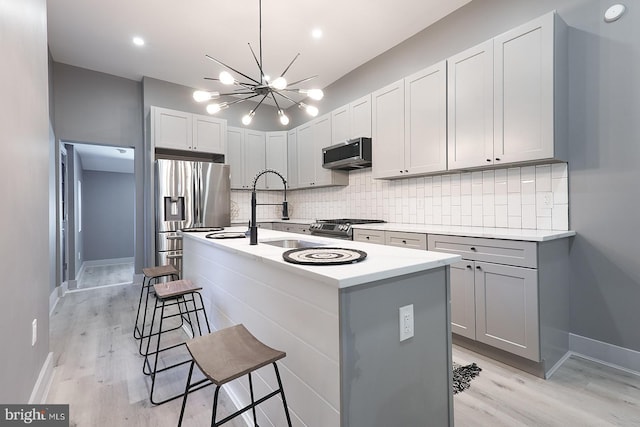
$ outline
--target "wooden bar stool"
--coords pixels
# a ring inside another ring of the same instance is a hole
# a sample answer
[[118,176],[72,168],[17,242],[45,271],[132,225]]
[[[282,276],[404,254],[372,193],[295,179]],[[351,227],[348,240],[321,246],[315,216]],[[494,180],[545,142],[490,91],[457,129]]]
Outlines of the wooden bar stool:
[[[214,400],[211,427],[217,427],[251,409],[253,414],[254,425],[257,427],[256,406],[277,395],[281,395],[288,426],[292,425],[281,380],[276,362],[285,357],[286,353],[267,346],[254,337],[243,325],[239,324],[215,332],[208,335],[192,339],[187,342],[187,347],[193,359],[191,363],[183,400],[178,426],[182,425],[188,394],[193,391],[215,383]],[[244,375],[248,375],[251,404],[217,422],[216,417],[218,399],[220,387],[225,384]],[[255,401],[251,373],[271,363],[274,367],[278,385],[278,389]],[[195,363],[206,378],[190,384]]]
[[[146,350],[144,354],[143,373],[151,376],[152,382],[150,392],[150,402],[156,405],[161,404],[182,396],[182,393],[166,398],[160,401],[156,401],[154,395],[157,374],[191,362],[190,358],[159,369],[158,362],[161,353],[174,348],[185,345],[186,340],[161,348],[161,339],[163,334],[180,328],[185,317],[191,328],[191,335],[196,337],[196,329],[194,325],[197,325],[197,334],[203,336],[203,328],[200,321],[199,312],[203,315],[207,333],[211,333],[211,331],[202,297],[198,291],[203,288],[194,285],[191,281],[185,279],[161,283],[157,283],[153,285],[156,297],[156,301],[151,319],[151,324],[146,345]],[[181,325],[170,329],[163,330],[164,320],[181,316]],[[153,337],[157,337],[157,343],[154,351],[149,349]],[[157,310],[160,309],[157,332],[155,328]],[[166,309],[173,306],[177,307],[177,313]],[[154,357],[153,364],[149,361],[150,357]],[[195,321],[190,318],[192,313],[195,317]],[[188,307],[190,302],[193,308]]]
[[[179,271],[172,265],[164,265],[160,266],[143,268],[143,272],[144,276],[140,294],[133,334],[135,339],[142,339],[144,335],[144,330],[146,321],[148,302],[151,284],[155,279],[156,283],[160,278],[165,277],[175,280],[179,280]],[[139,327],[140,312],[142,305],[143,295],[146,290],[146,295],[143,313],[142,323]]]

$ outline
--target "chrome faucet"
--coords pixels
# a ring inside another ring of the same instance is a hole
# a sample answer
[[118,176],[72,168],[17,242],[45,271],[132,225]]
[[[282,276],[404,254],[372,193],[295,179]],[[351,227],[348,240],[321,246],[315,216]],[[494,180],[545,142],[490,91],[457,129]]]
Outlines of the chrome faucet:
[[281,205],[279,204],[258,204],[256,200],[256,188],[257,180],[263,175],[269,173],[275,174],[281,178],[284,188],[284,200],[282,204],[282,220],[289,220],[288,211],[288,203],[286,197],[287,182],[283,175],[273,169],[265,169],[257,174],[253,179],[251,199],[251,220],[249,229],[250,239],[250,245],[257,245],[258,241],[257,236],[256,209],[257,205]]

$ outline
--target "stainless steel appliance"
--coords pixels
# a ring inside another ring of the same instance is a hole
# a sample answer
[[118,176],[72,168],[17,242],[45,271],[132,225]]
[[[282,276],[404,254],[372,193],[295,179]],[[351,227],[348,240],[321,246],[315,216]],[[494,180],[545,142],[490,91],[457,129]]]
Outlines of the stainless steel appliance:
[[350,219],[345,218],[341,219],[317,220],[310,225],[310,231],[312,235],[337,238],[347,240],[353,240],[353,232],[352,225],[367,224],[380,223],[384,223],[384,220],[358,219]]
[[345,141],[322,149],[323,162],[322,167],[328,169],[350,170],[370,167],[372,163],[372,138],[362,137]]
[[156,203],[156,265],[172,264],[182,272],[182,238],[178,231],[200,231],[205,232],[218,231],[230,224],[230,173],[229,166],[217,163],[160,159],[155,161]]

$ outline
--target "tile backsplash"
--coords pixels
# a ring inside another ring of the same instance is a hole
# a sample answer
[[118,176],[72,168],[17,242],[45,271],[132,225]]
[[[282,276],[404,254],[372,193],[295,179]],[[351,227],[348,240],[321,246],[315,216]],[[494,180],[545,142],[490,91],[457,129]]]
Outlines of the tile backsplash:
[[[475,226],[521,229],[541,229],[568,230],[568,175],[566,162],[543,165],[518,167],[394,180],[373,180],[370,169],[349,172],[349,186],[288,191],[291,218],[303,219],[323,219],[344,217],[378,219],[396,223]],[[250,191],[232,191],[232,222],[248,221],[250,214]],[[257,219],[279,218],[282,210],[277,206],[258,206]],[[258,193],[258,203],[281,203],[282,192],[263,192]]]

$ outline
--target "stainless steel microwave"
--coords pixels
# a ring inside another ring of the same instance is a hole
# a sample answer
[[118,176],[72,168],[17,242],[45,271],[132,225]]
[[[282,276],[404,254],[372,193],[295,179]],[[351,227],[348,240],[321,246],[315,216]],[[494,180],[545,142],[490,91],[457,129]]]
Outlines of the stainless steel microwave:
[[366,168],[371,166],[372,157],[371,138],[365,137],[360,137],[327,147],[322,149],[323,168],[330,169],[350,170]]

